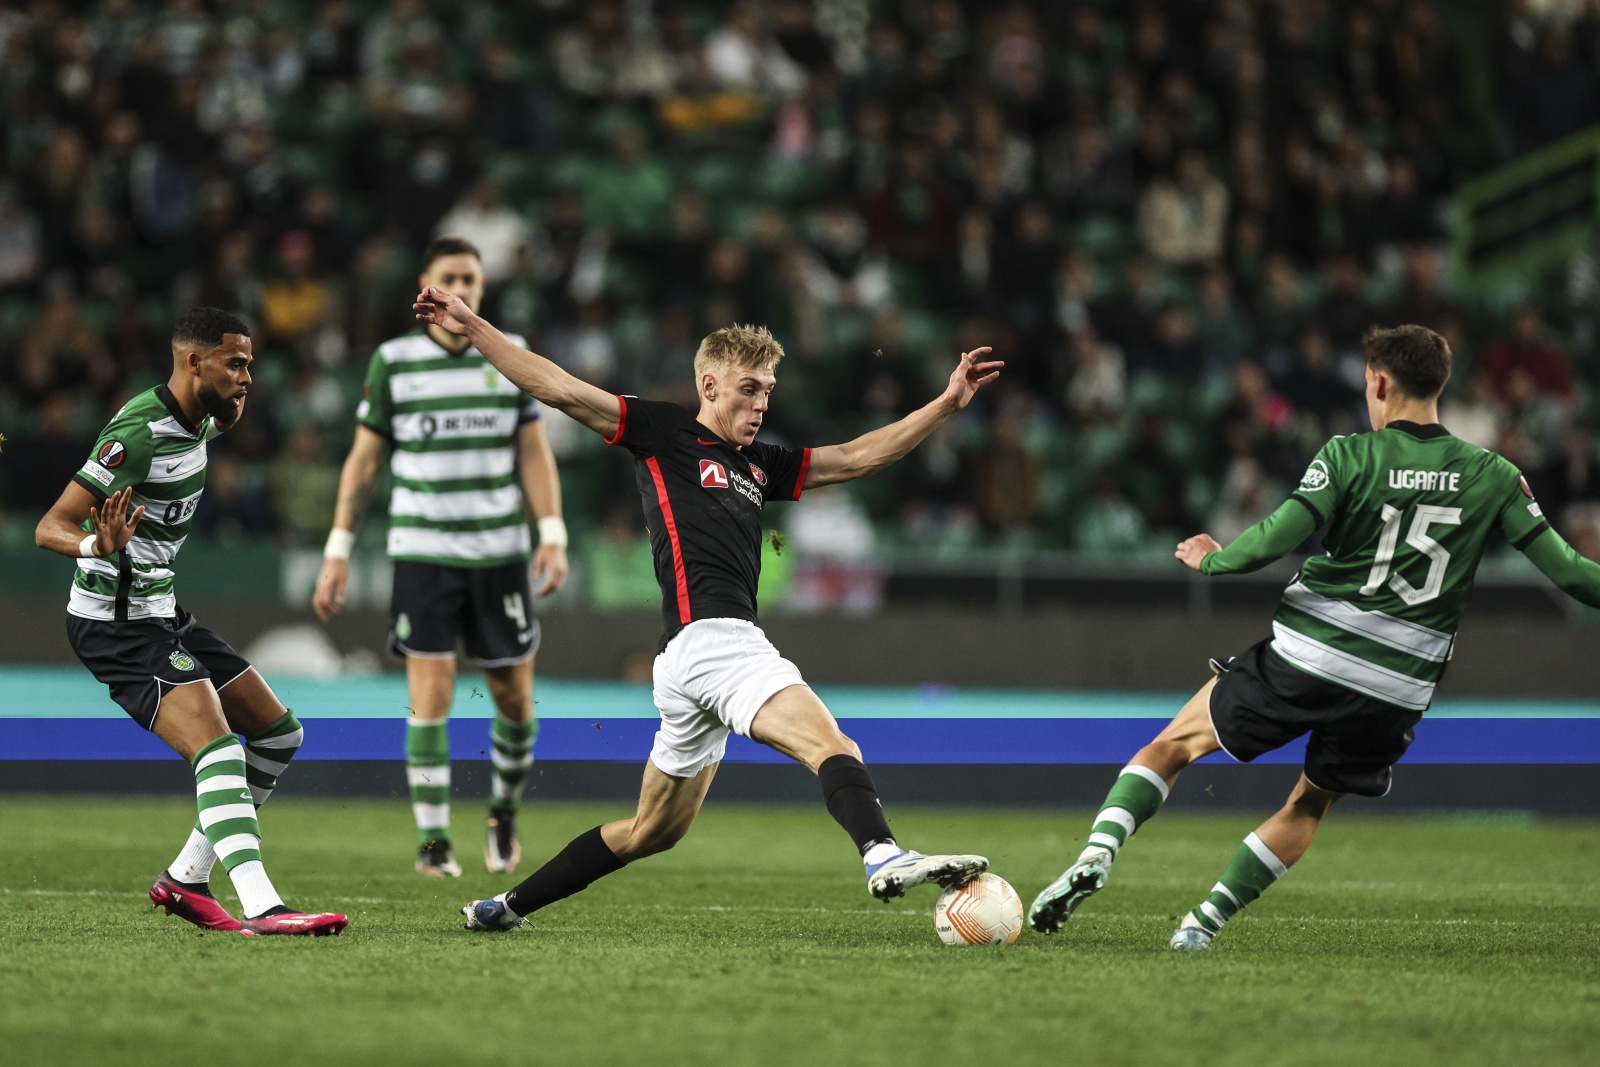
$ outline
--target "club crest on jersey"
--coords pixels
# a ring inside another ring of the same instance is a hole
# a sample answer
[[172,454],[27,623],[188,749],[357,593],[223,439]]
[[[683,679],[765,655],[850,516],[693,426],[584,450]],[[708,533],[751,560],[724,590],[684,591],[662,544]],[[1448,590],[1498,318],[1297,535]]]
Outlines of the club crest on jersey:
[[191,671],[195,669],[196,663],[194,659],[187,653],[181,650],[170,653],[169,660],[176,669],[183,671]]
[[756,481],[760,485],[765,485],[767,480],[764,470],[752,462],[750,465],[751,472]]
[[1299,489],[1309,492],[1315,492],[1326,488],[1331,479],[1330,473],[1324,461],[1318,459],[1313,461],[1306,471],[1300,484]]
[[126,457],[126,448],[120,441],[112,440],[103,444],[98,451],[96,457],[99,463],[105,468],[114,470],[122,464]]
[[701,459],[699,469],[701,486],[710,489],[729,489],[729,480],[726,470],[722,464],[708,459]]

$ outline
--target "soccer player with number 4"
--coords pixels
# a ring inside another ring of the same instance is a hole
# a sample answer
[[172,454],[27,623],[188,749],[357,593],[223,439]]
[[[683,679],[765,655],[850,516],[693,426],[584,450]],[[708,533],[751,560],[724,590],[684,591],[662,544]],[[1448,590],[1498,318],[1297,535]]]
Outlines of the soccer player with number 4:
[[[257,809],[267,800],[304,738],[300,723],[279,701],[260,674],[221,637],[199,623],[176,601],[174,569],[205,484],[208,442],[240,421],[251,384],[252,342],[244,322],[217,308],[195,308],[178,319],[172,339],[173,372],[167,382],[132,398],[101,431],[92,453],[36,528],[38,546],[78,560],[68,606],[67,632],[73,651],[128,715],[192,764],[199,816],[182,851],[148,891],[153,904],[207,930],[237,931],[247,935],[338,935],[348,924],[343,913],[299,913],[284,905],[264,867]],[[209,881],[219,858],[233,883],[245,917],[236,919],[210,894]]]
[[[483,670],[495,713],[489,732],[492,779],[484,857],[489,872],[512,872],[521,858],[516,816],[532,760],[534,659],[541,638],[532,600],[561,587],[569,570],[558,474],[536,401],[512,384],[466,339],[434,326],[384,342],[372,356],[352,447],[341,473],[338,503],[312,605],[324,622],[344,606],[355,530],[375,489],[386,449],[392,477],[387,547],[394,564],[389,647],[405,659],[410,702],[406,746],[410,792],[420,841],[415,867],[422,875],[459,877],[450,831],[451,772],[448,721],[455,686],[458,645]],[[440,237],[425,250],[420,285],[446,288],[476,310],[484,296],[485,280],[477,248],[461,238]],[[530,545],[529,510],[540,534],[537,552]]]
[[1169,942],[1174,951],[1206,950],[1222,927],[1301,858],[1331,806],[1346,794],[1383,797],[1445,670],[1488,538],[1497,530],[1563,591],[1589,606],[1600,606],[1600,566],[1578,555],[1549,525],[1517,469],[1503,457],[1455,438],[1438,422],[1438,400],[1450,374],[1451,352],[1443,337],[1418,325],[1369,330],[1364,338],[1366,397],[1373,432],[1333,438],[1321,449],[1288,502],[1225,548],[1203,533],[1178,545],[1176,558],[1206,576],[1254,571],[1286,555],[1323,527],[1326,553],[1307,560],[1283,595],[1269,638],[1225,662],[1211,661],[1215,675],[1121,772],[1097,816],[1078,860],[1037,896],[1028,920],[1039,932],[1057,932],[1082,902],[1105,885],[1114,860],[1129,837],[1158,811],[1183,768],[1218,749],[1245,763],[1309,733],[1303,773],[1284,807],[1244,839],[1212,892],[1185,916]]

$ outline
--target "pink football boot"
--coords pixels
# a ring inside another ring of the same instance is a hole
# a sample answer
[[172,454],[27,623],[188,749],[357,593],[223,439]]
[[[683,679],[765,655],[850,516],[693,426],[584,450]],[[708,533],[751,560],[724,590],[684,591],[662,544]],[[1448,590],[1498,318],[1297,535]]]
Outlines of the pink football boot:
[[222,905],[205,889],[188,886],[175,879],[165,870],[148,891],[154,907],[163,907],[168,914],[178,916],[202,929],[222,931],[239,931],[242,924],[228,913]]
[[245,936],[278,935],[322,936],[340,934],[348,924],[348,916],[338,913],[307,914],[285,909],[280,911],[276,909],[260,916],[243,920],[240,931]]

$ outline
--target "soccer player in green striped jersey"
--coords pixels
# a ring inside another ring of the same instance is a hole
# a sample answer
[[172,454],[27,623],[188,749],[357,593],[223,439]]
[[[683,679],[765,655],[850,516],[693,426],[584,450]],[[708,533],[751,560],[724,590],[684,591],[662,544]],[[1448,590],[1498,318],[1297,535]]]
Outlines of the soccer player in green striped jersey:
[[[533,715],[533,670],[540,634],[532,600],[561,587],[568,569],[558,474],[535,400],[510,383],[471,343],[434,325],[381,344],[372,358],[351,451],[343,468],[336,512],[314,598],[315,612],[325,621],[344,604],[353,535],[376,485],[386,448],[393,485],[389,508],[388,553],[395,562],[389,648],[405,658],[411,705],[407,729],[408,778],[419,838],[416,870],[432,876],[459,876],[450,831],[451,767],[447,730],[459,647],[483,670],[496,713],[490,727],[491,793],[484,857],[489,872],[513,871],[521,858],[515,818],[531,763],[536,724]],[[486,284],[478,251],[462,238],[440,237],[426,249],[420,285],[444,287],[477,309]],[[531,545],[529,510],[540,532],[537,553]]]
[[1600,566],[1578,555],[1549,525],[1516,467],[1500,456],[1455,438],[1438,422],[1438,400],[1450,373],[1451,351],[1442,336],[1418,326],[1370,330],[1365,338],[1367,404],[1373,432],[1333,438],[1321,449],[1288,502],[1224,549],[1204,533],[1179,544],[1176,558],[1207,576],[1252,571],[1285,556],[1323,527],[1326,553],[1307,560],[1286,590],[1272,624],[1272,637],[1224,663],[1211,661],[1215,674],[1169,725],[1122,770],[1091,827],[1083,852],[1061,877],[1041,891],[1030,909],[1030,923],[1040,932],[1056,932],[1082,902],[1105,885],[1113,861],[1130,836],[1158,810],[1182,769],[1218,749],[1244,763],[1309,733],[1303,774],[1284,807],[1244,839],[1212,892],[1186,915],[1170,942],[1175,951],[1205,950],[1226,922],[1256,898],[1304,854],[1327,811],[1344,795],[1383,796],[1447,666],[1480,560],[1491,535],[1498,531],[1563,591],[1590,606],[1600,606]]
[[[199,307],[179,318],[172,340],[173,372],[167,383],[133,397],[102,431],[91,454],[35,531],[39,546],[78,559],[68,607],[68,636],[75,653],[131,717],[193,764],[199,818],[179,856],[149,890],[152,902],[203,928],[256,934],[338,934],[348,922],[342,913],[304,914],[285,907],[265,870],[257,814],[300,744],[304,732],[254,668],[215,633],[201,625],[177,603],[173,572],[205,483],[208,441],[238,423],[251,383],[252,346],[247,325],[225,311]],[[210,894],[209,879],[218,858],[231,878],[245,917],[237,920]]]

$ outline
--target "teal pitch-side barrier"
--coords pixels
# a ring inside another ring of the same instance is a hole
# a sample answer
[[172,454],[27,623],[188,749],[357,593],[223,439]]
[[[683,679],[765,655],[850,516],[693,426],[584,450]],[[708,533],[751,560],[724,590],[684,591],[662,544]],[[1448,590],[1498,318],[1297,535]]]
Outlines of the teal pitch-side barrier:
[[[1189,694],[833,686],[816,689],[873,763],[950,764],[1054,764],[1122,762],[1153,736]],[[85,671],[69,668],[0,667],[0,760],[140,760],[172,757],[163,744],[133,724]],[[1406,762],[1454,764],[1600,764],[1600,701],[1518,700],[1443,697],[1420,725]],[[275,676],[270,680],[281,699],[307,724],[307,738],[298,759],[402,759],[407,699],[404,679],[397,674],[333,678]],[[657,718],[647,685],[552,679],[538,682],[539,758],[644,762]],[[451,734],[456,758],[486,759],[486,723],[494,711],[482,685],[468,677],[458,682]],[[782,756],[735,737],[727,757],[735,762],[782,762]],[[1262,758],[1261,762],[1298,763],[1304,747],[1299,743]]]

